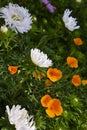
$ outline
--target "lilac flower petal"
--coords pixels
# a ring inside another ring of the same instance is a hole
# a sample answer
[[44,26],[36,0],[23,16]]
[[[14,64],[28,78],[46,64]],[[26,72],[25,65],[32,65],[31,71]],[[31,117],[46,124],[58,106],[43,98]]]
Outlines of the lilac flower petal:
[[46,5],[46,6],[52,14],[53,12],[54,14],[55,9],[56,9],[53,5],[49,3],[49,4]]
[[49,1],[47,0],[42,0],[42,3],[46,4],[45,5],[49,3]]

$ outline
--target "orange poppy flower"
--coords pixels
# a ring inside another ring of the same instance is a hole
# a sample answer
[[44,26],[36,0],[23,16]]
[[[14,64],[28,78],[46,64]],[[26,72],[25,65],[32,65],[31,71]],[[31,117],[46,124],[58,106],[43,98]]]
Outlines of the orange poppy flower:
[[46,95],[41,98],[41,103],[43,107],[47,107],[48,102],[52,99],[47,93]]
[[62,105],[61,107],[61,103],[59,99],[54,99],[56,98],[52,99],[48,102],[47,107],[49,108],[46,109],[46,113],[52,118],[56,116],[58,116],[62,114],[63,110]]
[[16,72],[17,74],[18,66],[8,66],[8,69],[11,75],[14,75]]
[[54,82],[61,79],[62,77],[62,72],[56,68],[49,68],[47,72],[47,77],[53,82]]
[[45,86],[51,86],[53,84],[52,81],[51,82],[48,78],[45,82]]
[[85,85],[87,85],[87,80],[82,80],[82,84]]
[[75,75],[72,77],[72,81],[71,81],[73,85],[77,87],[81,85],[81,79],[79,75]]
[[74,38],[74,43],[79,46],[83,44],[83,42],[81,38]]
[[67,64],[72,68],[78,68],[78,60],[76,58],[72,57],[68,56],[70,57],[67,57]]

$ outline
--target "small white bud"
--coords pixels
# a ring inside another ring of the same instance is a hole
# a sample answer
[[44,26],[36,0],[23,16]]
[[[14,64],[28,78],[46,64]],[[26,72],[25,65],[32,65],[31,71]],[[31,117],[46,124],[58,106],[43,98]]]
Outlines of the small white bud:
[[5,33],[9,30],[8,29],[4,24],[3,27],[2,25],[0,29],[1,31],[1,32]]

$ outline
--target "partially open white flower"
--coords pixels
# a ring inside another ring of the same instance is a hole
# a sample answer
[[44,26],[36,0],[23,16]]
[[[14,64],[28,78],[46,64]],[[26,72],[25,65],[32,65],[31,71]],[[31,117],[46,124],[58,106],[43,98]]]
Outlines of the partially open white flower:
[[10,124],[14,124],[16,129],[17,130],[36,130],[34,121],[33,120],[33,116],[29,116],[27,110],[24,109],[26,108],[22,108],[22,110],[20,105],[15,106],[14,104],[11,109],[10,109],[8,105],[6,107],[6,111],[8,115],[8,117]]
[[4,24],[3,27],[2,25],[0,29],[1,31],[1,32],[5,33],[9,30],[8,29]]
[[31,58],[33,63],[40,67],[42,67],[49,68],[47,67],[52,66],[52,61],[49,59],[48,58],[47,54],[45,54],[38,49],[36,47],[35,49],[31,49]]
[[77,23],[76,18],[71,17],[73,16],[68,16],[70,15],[72,11],[71,11],[68,9],[67,8],[64,12],[63,18],[63,22],[64,22],[66,29],[67,27],[70,31],[74,31],[75,29],[79,29],[80,27],[81,26],[77,26]]
[[10,28],[16,32],[16,33],[19,32],[21,33],[28,32],[29,29],[30,31],[32,22],[32,16],[31,18],[30,14],[26,8],[21,7],[17,4],[8,3],[10,4],[5,7],[2,7],[0,10],[0,18],[4,18],[5,22],[5,25],[8,25],[9,27]]

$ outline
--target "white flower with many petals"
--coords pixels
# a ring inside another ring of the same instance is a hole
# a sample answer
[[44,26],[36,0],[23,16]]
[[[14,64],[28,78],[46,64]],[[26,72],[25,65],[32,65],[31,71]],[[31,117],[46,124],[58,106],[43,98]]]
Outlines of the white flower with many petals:
[[11,109],[10,109],[8,105],[6,107],[6,111],[8,115],[8,117],[10,124],[14,124],[16,129],[17,130],[36,130],[34,121],[33,120],[33,116],[29,116],[27,110],[24,109],[26,108],[22,108],[22,110],[20,105],[15,106],[14,104]]
[[45,54],[38,49],[36,47],[35,49],[31,49],[31,58],[33,63],[40,67],[42,67],[49,68],[47,67],[52,66],[52,62],[49,58],[48,60],[47,54]]
[[8,25],[9,27],[10,28],[16,32],[17,33],[18,32],[22,33],[27,32],[29,32],[27,31],[31,29],[32,19],[31,15],[30,14],[26,8],[21,7],[17,4],[15,4],[9,3],[9,5],[5,7],[2,7],[0,10],[0,18],[4,18],[5,22],[5,25]]
[[80,27],[81,26],[77,26],[77,23],[76,18],[71,17],[73,16],[68,16],[70,15],[72,11],[71,11],[68,9],[67,8],[64,12],[63,18],[63,22],[64,22],[66,29],[67,27],[70,31],[74,31],[75,29],[79,29]]

